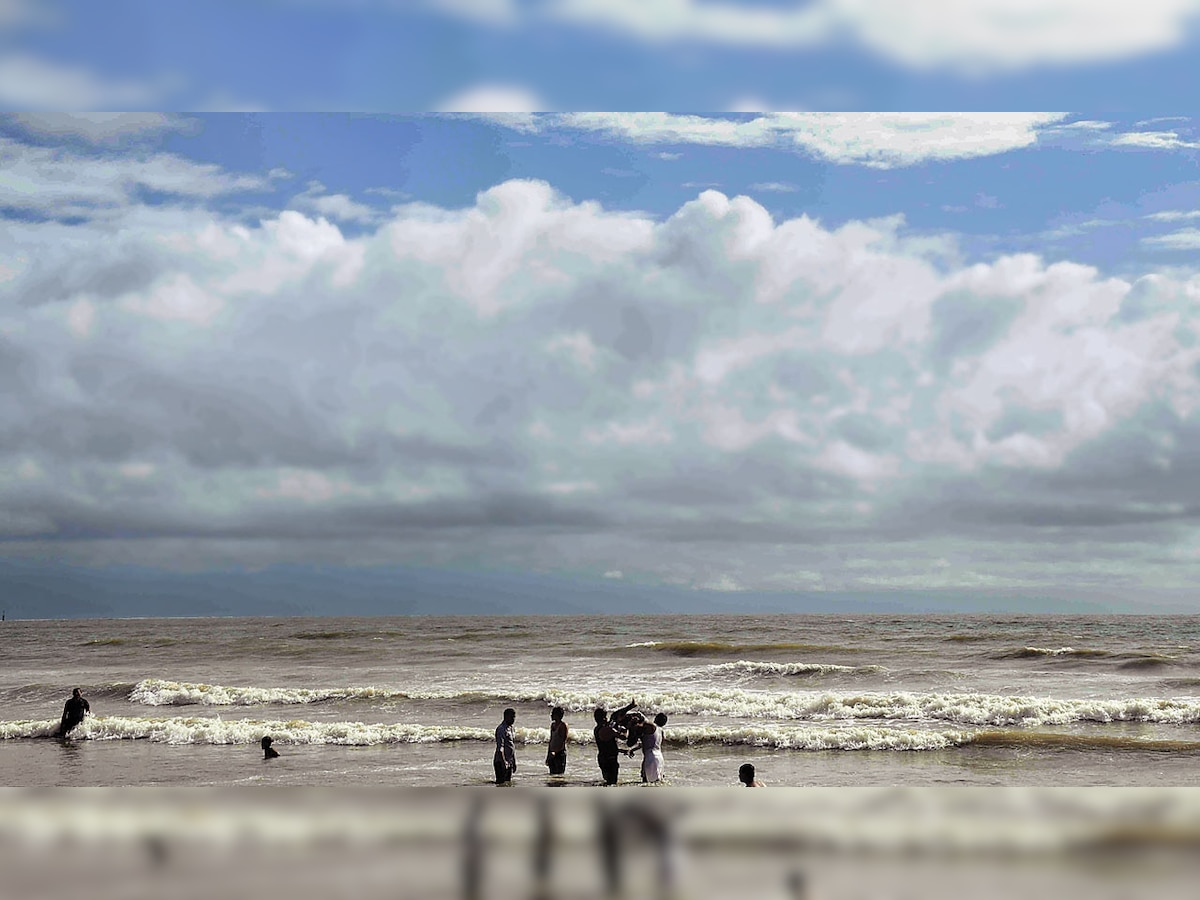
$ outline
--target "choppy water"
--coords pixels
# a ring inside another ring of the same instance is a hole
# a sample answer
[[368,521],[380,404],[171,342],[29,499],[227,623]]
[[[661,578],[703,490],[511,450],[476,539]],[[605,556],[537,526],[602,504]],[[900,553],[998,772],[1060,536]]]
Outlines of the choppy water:
[[[1034,785],[1117,784],[1200,785],[1200,617],[749,616],[229,619],[6,622],[0,628],[0,784],[321,784],[442,785],[485,784],[491,777],[492,734],[505,705],[518,709],[518,783],[549,783],[543,760],[551,706],[562,705],[572,732],[566,783],[599,784],[591,738],[591,709],[637,700],[641,709],[669,714],[664,746],[671,785],[731,785],[741,762],[752,761],[769,784],[1007,784]],[[66,742],[48,741],[71,687],[82,687],[94,713]],[[263,734],[272,734],[282,758],[265,764],[257,745]],[[624,764],[621,781],[637,784],[637,764]]]

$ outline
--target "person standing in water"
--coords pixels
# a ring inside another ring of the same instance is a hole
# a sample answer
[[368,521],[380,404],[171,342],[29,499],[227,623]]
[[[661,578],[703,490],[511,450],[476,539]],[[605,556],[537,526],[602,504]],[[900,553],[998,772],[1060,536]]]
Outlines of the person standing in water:
[[615,785],[618,779],[619,766],[618,757],[621,750],[618,744],[618,735],[608,717],[606,710],[601,707],[594,710],[594,719],[596,723],[593,733],[597,749],[597,761],[606,786]]
[[568,728],[564,720],[564,711],[562,707],[555,707],[551,713],[550,736],[546,761],[550,775],[564,775],[566,766],[566,751],[568,736]]
[[641,744],[643,755],[641,774],[643,782],[650,783],[656,783],[662,780],[664,763],[662,751],[663,728],[667,722],[667,715],[660,712],[655,717],[653,723],[646,723],[642,726],[641,735]]
[[66,701],[59,728],[55,735],[57,737],[64,737],[84,720],[85,716],[90,713],[90,703],[82,696],[79,688],[74,688],[71,698]]
[[264,760],[274,759],[279,757],[279,753],[272,748],[273,739],[269,736],[264,736],[261,740],[260,744],[264,754]]
[[494,768],[497,786],[510,783],[517,766],[515,758],[514,740],[515,736],[514,726],[516,713],[513,708],[504,709],[503,718],[495,733],[496,743],[496,749],[494,757]]
[[739,781],[746,787],[764,787],[763,783],[757,780],[755,766],[750,763],[745,763],[739,767]]
[[606,786],[615,785],[618,779],[619,767],[618,757],[622,752],[630,756],[632,752],[619,747],[619,740],[626,737],[625,721],[628,714],[636,705],[636,701],[631,700],[629,704],[610,715],[604,707],[597,707],[594,711],[594,719],[596,723],[593,733],[597,748],[597,761]]

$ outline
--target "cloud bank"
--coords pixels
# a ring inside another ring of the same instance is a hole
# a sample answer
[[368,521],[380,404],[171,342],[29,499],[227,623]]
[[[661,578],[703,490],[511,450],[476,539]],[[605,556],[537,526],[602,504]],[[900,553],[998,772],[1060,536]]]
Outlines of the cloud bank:
[[1200,544],[1198,277],[1176,271],[1123,280],[1084,265],[1017,254],[961,265],[951,240],[914,233],[901,216],[829,226],[806,216],[777,219],[755,200],[706,189],[665,217],[613,210],[532,179],[499,182],[462,209],[410,202],[380,212],[313,182],[286,207],[250,217],[217,212],[215,200],[257,195],[271,179],[143,150],[101,157],[7,140],[1,187],[10,217],[0,245],[0,536],[8,557],[183,567],[308,563],[491,566],[728,591],[893,588],[1180,588],[1196,584]]
[[1067,65],[1110,61],[1170,49],[1182,44],[1200,14],[1197,0],[1153,0],[1133,6],[1114,0],[822,0],[763,3],[714,0],[549,0],[543,3],[498,2],[474,3],[461,0],[436,0],[430,5],[452,15],[508,25],[546,20],[602,28],[636,40],[658,43],[689,42],[789,50],[850,43],[899,65],[916,70],[940,69],[975,75],[1017,70],[1042,65]]
[[882,113],[848,114],[814,112],[766,113],[748,118],[715,117],[654,112],[585,112],[558,114],[503,114],[489,117],[494,123],[521,131],[538,132],[553,129],[605,135],[619,141],[637,144],[705,145],[738,148],[774,147],[790,148],[828,162],[861,165],[883,169],[935,161],[950,161],[991,155],[1028,147],[1037,142],[1039,130],[1063,120],[1065,113]]

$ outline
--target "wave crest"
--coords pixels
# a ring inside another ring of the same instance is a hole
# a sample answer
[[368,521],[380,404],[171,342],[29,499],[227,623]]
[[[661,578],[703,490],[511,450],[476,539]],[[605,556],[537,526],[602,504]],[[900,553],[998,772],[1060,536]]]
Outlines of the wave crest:
[[993,654],[992,659],[1030,659],[1063,657],[1068,658],[1104,658],[1112,655],[1110,651],[1095,649],[1078,649],[1069,646],[1057,648],[1044,648],[1028,646],[1020,648],[1002,651]]
[[882,674],[888,671],[886,667],[878,665],[852,666],[812,663],[780,663],[740,660],[736,662],[717,664],[708,667],[708,671],[718,674],[734,674],[752,677],[757,676],[805,676],[848,675],[853,676]]
[[[677,689],[636,695],[639,708],[676,715],[752,719],[827,721],[847,720],[936,721],[968,726],[1033,726],[1077,723],[1141,722],[1171,724],[1200,724],[1200,698],[1137,698],[1106,700],[1086,700],[966,693],[803,691],[783,692],[725,688],[701,690]],[[130,692],[130,701],[152,706],[179,705],[233,706],[302,704],[335,700],[355,701],[436,700],[499,706],[511,703],[541,704],[587,713],[599,705],[613,710],[629,701],[629,693],[494,687],[488,690],[414,692],[374,687],[347,687],[318,689],[235,687],[182,683],[147,678]]]
[[[224,721],[215,717],[132,718],[134,717],[90,717],[72,733],[72,740],[145,740],[161,744],[255,745],[265,733],[272,735],[277,746],[298,745],[369,746],[376,745],[457,742],[491,743],[495,736],[492,728],[414,724],[371,724],[359,722],[310,722],[299,720],[244,720]],[[944,750],[970,743],[974,738],[973,732],[859,726],[822,728],[770,725],[748,725],[732,727],[670,726],[664,732],[666,746],[728,745],[789,750],[901,751]],[[56,721],[0,722],[0,739],[40,738],[52,735]],[[547,728],[516,728],[516,743],[527,746],[547,743],[550,734]],[[589,731],[572,732],[571,743],[579,747],[593,744]]]

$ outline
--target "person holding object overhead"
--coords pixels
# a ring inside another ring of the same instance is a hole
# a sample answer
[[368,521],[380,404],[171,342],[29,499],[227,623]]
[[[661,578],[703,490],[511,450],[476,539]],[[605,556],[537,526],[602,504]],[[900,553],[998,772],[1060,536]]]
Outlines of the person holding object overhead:
[[79,725],[90,712],[90,703],[82,696],[79,688],[74,688],[71,698],[66,701],[59,728],[55,734],[56,737],[65,738],[69,732]]
[[509,784],[517,766],[515,758],[514,739],[515,735],[514,726],[516,713],[513,708],[504,709],[503,718],[495,733],[496,741],[496,749],[494,757],[494,767],[497,785]]
[[627,737],[625,725],[626,718],[637,702],[632,700],[628,705],[615,712],[610,716],[604,707],[597,707],[594,711],[594,719],[596,723],[593,733],[597,749],[597,760],[606,786],[616,785],[618,779],[619,767],[619,754],[632,755],[632,751],[619,747],[619,740]]

